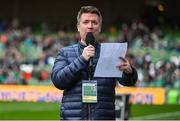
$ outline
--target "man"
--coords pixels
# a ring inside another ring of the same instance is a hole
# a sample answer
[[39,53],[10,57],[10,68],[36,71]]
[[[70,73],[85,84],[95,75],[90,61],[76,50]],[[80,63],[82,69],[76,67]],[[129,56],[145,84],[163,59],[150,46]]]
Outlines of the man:
[[[80,32],[81,39],[78,44],[73,45],[60,49],[58,52],[51,75],[52,81],[57,88],[61,90],[64,90],[63,95],[61,109],[61,115],[62,119],[67,120],[115,120],[115,104],[114,106],[115,99],[115,93],[116,79],[123,85],[129,86],[134,85],[137,79],[137,74],[136,70],[132,67],[127,59],[121,58],[123,61],[123,63],[116,66],[124,72],[122,78],[115,78],[95,77],[91,80],[88,80],[88,77],[89,60],[92,59],[92,73],[94,73],[97,62],[99,57],[100,51],[100,45],[97,41],[97,37],[101,29],[102,22],[102,18],[101,14],[97,8],[93,6],[85,6],[80,8],[77,18],[77,27],[79,34]],[[94,46],[90,45],[86,45],[86,36],[88,32],[92,32],[94,37],[95,37],[96,43]],[[89,102],[84,98],[89,95],[90,94]],[[86,86],[89,86],[88,90],[86,90]],[[93,90],[90,88],[93,87]],[[83,81],[87,80],[89,81]]]

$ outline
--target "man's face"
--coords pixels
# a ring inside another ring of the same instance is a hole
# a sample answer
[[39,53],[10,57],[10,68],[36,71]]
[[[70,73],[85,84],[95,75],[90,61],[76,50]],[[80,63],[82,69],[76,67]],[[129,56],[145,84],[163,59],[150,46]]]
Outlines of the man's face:
[[98,15],[93,13],[83,13],[80,18],[80,20],[78,24],[77,25],[78,33],[79,31],[81,38],[81,40],[84,44],[86,36],[86,35],[88,32],[92,32],[95,38],[96,38],[99,33],[101,30],[101,25],[100,20]]

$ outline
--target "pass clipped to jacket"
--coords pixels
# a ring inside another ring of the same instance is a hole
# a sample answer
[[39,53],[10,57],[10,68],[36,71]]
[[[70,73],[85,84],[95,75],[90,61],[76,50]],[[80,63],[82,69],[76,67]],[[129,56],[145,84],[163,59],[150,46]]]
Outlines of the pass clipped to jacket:
[[82,102],[85,103],[97,103],[97,80],[89,80],[91,81],[87,80],[83,80],[82,83],[83,81],[82,86]]

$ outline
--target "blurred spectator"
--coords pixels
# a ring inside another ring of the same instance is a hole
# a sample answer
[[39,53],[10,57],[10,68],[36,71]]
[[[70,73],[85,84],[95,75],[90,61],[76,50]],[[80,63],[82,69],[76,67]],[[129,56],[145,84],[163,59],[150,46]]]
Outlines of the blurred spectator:
[[[30,25],[22,25],[18,18],[14,18],[11,22],[0,20],[0,84],[35,84],[35,82],[39,83],[50,82],[50,72],[53,65],[57,50],[60,47],[66,46],[74,43],[80,40],[80,35],[76,32],[71,32],[63,28],[72,28],[70,27],[62,27],[56,31],[51,31],[53,30],[45,21],[40,24],[41,31],[37,32],[31,28],[37,28]],[[178,31],[170,30],[166,32],[154,25],[154,28],[150,28],[140,20],[136,19],[129,24],[124,22],[119,30],[116,26],[112,25],[109,30],[109,32],[102,33],[99,37],[99,41],[104,42],[129,42],[129,46],[127,56],[132,63],[136,66],[138,73],[138,81],[137,86],[144,87],[164,87],[167,89],[172,88],[176,88],[180,89],[180,55],[179,57],[180,47],[179,38]]]

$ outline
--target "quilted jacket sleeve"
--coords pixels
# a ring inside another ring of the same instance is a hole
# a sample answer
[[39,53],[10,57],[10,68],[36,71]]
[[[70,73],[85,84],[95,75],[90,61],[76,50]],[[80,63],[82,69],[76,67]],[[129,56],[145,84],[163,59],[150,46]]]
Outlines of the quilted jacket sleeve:
[[124,72],[123,73],[122,78],[120,78],[118,79],[119,83],[125,86],[134,86],[136,82],[138,77],[137,72],[135,68],[131,66],[133,71],[133,73],[129,74],[128,74]]
[[58,52],[57,56],[55,60],[51,75],[51,78],[54,85],[58,88],[62,90],[66,89],[73,84],[74,81],[76,81],[76,79],[80,73],[80,71],[88,66],[88,61],[85,60],[82,56],[82,55],[77,58],[73,58],[75,59],[70,63],[68,63],[68,57],[66,57],[67,55],[67,49],[65,52],[64,49],[60,49]]

